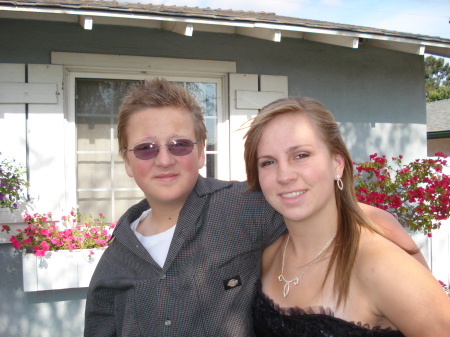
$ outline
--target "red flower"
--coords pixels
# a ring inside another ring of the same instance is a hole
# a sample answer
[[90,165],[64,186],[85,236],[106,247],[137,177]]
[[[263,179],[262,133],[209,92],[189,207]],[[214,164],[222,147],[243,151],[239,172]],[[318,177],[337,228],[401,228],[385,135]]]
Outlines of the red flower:
[[[376,153],[369,156],[369,162],[355,164],[356,173],[355,178],[355,190],[357,200],[387,210],[395,215],[403,225],[408,226],[414,231],[420,230],[427,234],[433,229],[440,227],[438,220],[450,218],[450,177],[442,173],[442,169],[446,164],[445,155],[437,152],[438,158],[418,159],[408,164],[402,164],[402,156],[392,157],[392,162],[398,167],[394,168],[387,163],[386,156],[380,156]],[[363,178],[362,172],[366,173]]]

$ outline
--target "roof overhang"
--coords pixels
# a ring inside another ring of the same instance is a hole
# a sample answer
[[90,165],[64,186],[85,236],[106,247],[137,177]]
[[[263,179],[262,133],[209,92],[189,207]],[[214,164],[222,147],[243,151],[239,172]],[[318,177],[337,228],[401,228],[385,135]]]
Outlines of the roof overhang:
[[238,17],[214,15],[206,17],[183,13],[182,8],[178,15],[171,13],[164,13],[129,10],[124,7],[104,7],[105,2],[101,2],[94,8],[85,8],[81,6],[72,6],[66,2],[61,2],[64,6],[53,2],[44,4],[35,2],[3,1],[0,5],[0,17],[5,18],[73,22],[78,22],[86,29],[93,29],[92,25],[119,25],[163,29],[190,36],[196,31],[202,31],[218,33],[237,34],[278,42],[284,37],[301,39],[356,49],[361,45],[366,45],[420,55],[428,53],[446,57],[450,57],[450,40],[439,38],[360,27],[326,23],[321,26],[317,21],[301,20],[304,24],[276,22],[271,23],[257,18],[247,19],[242,19]]
[[450,130],[445,130],[447,131],[441,131],[427,132],[427,139],[435,139],[450,138]]

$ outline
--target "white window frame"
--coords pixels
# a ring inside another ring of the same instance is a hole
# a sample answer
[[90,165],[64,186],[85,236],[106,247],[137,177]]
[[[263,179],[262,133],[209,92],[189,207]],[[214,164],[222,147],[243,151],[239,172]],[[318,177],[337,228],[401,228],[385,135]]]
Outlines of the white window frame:
[[[64,65],[64,110],[66,123],[65,128],[65,164],[66,186],[66,204],[72,206],[77,204],[77,159],[75,109],[75,90],[77,78],[140,80],[157,76],[164,77],[171,81],[190,82],[208,82],[217,84],[217,132],[218,146],[217,151],[207,153],[220,153],[217,157],[217,178],[225,180],[230,179],[229,121],[228,106],[228,73],[236,73],[236,63],[224,61],[192,60],[168,58],[160,58],[114,55],[68,53],[52,52],[52,64]],[[201,174],[206,173],[206,168],[201,170]]]

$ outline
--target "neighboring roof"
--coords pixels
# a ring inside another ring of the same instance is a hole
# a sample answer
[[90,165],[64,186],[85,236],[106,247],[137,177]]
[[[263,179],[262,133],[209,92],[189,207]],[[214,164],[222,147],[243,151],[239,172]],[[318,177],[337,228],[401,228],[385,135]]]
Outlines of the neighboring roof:
[[178,24],[191,24],[194,30],[233,33],[277,41],[282,37],[291,37],[355,48],[362,44],[372,45],[376,47],[392,49],[421,55],[425,52],[450,57],[450,39],[372,28],[281,16],[271,13],[238,11],[218,9],[158,5],[109,1],[75,0],[35,0],[21,1],[1,0],[0,5],[0,18],[19,18],[49,20],[64,21],[64,16],[69,22],[75,16],[91,16],[94,20],[94,24],[112,24],[111,19],[122,20],[119,24],[128,25],[142,25],[139,20],[152,20],[159,23],[160,28],[180,32]]
[[446,132],[450,131],[450,99],[446,99],[432,102],[426,104],[427,124],[427,132],[439,133]]

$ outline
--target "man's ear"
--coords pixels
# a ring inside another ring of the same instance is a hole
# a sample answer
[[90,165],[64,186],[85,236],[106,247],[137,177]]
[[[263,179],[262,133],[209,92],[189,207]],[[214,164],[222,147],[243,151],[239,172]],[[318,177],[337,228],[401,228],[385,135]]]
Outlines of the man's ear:
[[199,170],[203,168],[205,164],[206,155],[205,152],[205,144],[203,143],[204,144],[199,143],[198,146],[198,162]]
[[134,172],[133,174],[132,165],[131,167],[130,162],[127,156],[128,155],[127,150],[123,150],[122,157],[124,160],[125,169],[128,176],[132,178],[133,176],[134,178]]

